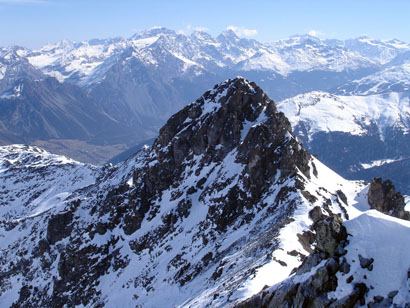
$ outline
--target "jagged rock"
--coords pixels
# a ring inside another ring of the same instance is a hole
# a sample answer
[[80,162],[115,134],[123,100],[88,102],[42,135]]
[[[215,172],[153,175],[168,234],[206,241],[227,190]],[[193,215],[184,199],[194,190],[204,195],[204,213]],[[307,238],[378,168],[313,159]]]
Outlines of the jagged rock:
[[47,233],[47,239],[50,244],[54,244],[64,238],[71,234],[72,226],[71,224],[73,219],[73,213],[70,211],[58,214],[52,216],[48,222]]
[[348,295],[343,298],[336,301],[329,306],[331,308],[341,308],[356,307],[355,305],[359,303],[362,305],[364,304],[364,297],[367,290],[367,288],[365,284],[361,283],[358,283],[354,285],[354,289],[352,293]]
[[388,293],[388,297],[390,298],[394,298],[398,293],[398,291],[396,290],[394,291],[392,291]]
[[340,268],[342,273],[347,274],[350,272],[350,264],[348,264],[346,258],[343,257],[342,262]]
[[392,307],[393,302],[392,298],[386,297],[388,298],[384,298],[383,296],[375,296],[373,301],[368,303],[368,307],[371,308],[388,308]]
[[373,178],[370,184],[368,192],[368,200],[370,207],[386,214],[399,218],[403,219],[410,220],[410,213],[404,210],[405,204],[404,197],[400,193],[395,191],[395,187],[390,180],[386,180],[383,182],[381,178]]
[[301,234],[297,234],[299,242],[301,243],[304,249],[310,253],[313,251],[311,247],[311,246],[314,242],[315,238],[315,236],[312,232],[308,230],[309,231],[305,231]]
[[370,270],[371,270],[373,262],[374,262],[374,259],[372,258],[365,258],[359,254],[359,259],[361,268],[366,268]]
[[314,223],[321,219],[325,218],[326,216],[327,215],[323,214],[321,207],[317,206],[316,206],[309,212],[309,216],[313,221]]
[[325,265],[330,275],[334,275],[340,268],[340,264],[339,264],[338,260],[337,260],[333,258],[329,258]]
[[339,271],[349,271],[350,267],[347,263],[345,258],[338,255],[338,251],[348,243],[346,230],[339,215],[333,215],[329,217],[324,215],[319,207],[316,207],[309,212],[309,216],[315,221],[313,227],[316,233],[312,233],[312,243],[316,243],[316,247],[315,251],[305,258],[301,266],[294,271],[296,277],[307,273],[313,270],[322,261],[327,258],[325,264],[317,269],[310,277],[301,282],[294,282],[290,279],[271,292],[262,291],[251,300],[246,301],[235,307],[251,308],[262,308],[269,307],[273,308],[304,307],[320,308],[331,307],[339,308],[346,307],[352,307],[364,297],[361,285],[357,285],[351,294],[337,302],[328,298],[327,293],[335,290],[338,285],[336,275]]
[[326,253],[331,256],[338,254],[339,250],[339,245],[341,240],[345,240],[347,237],[347,233],[345,228],[342,224],[342,219],[338,216],[334,216],[319,220],[315,223],[314,228],[316,232],[316,244],[318,249]]

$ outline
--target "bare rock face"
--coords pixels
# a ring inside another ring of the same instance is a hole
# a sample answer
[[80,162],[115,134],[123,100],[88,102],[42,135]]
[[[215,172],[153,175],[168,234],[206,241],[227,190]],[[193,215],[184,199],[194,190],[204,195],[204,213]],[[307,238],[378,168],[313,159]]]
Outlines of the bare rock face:
[[391,216],[407,220],[410,220],[410,213],[404,210],[405,204],[404,197],[399,193],[401,192],[396,192],[395,188],[390,180],[381,181],[383,180],[380,178],[373,178],[369,188],[368,195],[368,202],[370,207]]
[[47,233],[47,239],[50,244],[54,244],[59,241],[65,237],[69,236],[71,234],[72,228],[71,224],[73,219],[73,213],[71,212],[67,212],[63,213],[57,214],[51,217],[48,224]]
[[[139,223],[152,208],[155,201],[163,191],[177,186],[187,174],[196,158],[198,165],[194,174],[198,177],[194,186],[179,191],[180,196],[188,192],[187,198],[180,204],[189,212],[190,195],[202,190],[200,199],[205,199],[213,191],[219,191],[232,180],[216,185],[204,185],[208,178],[198,176],[211,166],[219,166],[224,162],[246,166],[239,176],[241,187],[233,185],[226,197],[214,200],[208,211],[208,217],[217,227],[217,231],[222,231],[235,222],[237,218],[252,208],[269,189],[277,174],[283,179],[294,177],[299,169],[309,179],[309,165],[310,155],[291,134],[291,126],[284,114],[278,111],[273,101],[254,83],[239,77],[216,86],[205,93],[200,98],[171,117],[161,130],[159,136],[153,145],[148,157],[149,163],[134,173],[134,183],[144,183],[135,190],[133,197],[142,207],[126,216],[128,229],[125,233],[130,234],[139,229]],[[159,234],[169,231],[177,220],[170,218]],[[283,191],[282,198],[292,192]],[[253,219],[248,215],[247,220]]]
[[314,228],[316,232],[316,243],[318,250],[327,254],[331,256],[339,253],[339,247],[340,241],[347,238],[346,228],[342,224],[342,219],[338,216],[333,216],[320,220],[315,224]]

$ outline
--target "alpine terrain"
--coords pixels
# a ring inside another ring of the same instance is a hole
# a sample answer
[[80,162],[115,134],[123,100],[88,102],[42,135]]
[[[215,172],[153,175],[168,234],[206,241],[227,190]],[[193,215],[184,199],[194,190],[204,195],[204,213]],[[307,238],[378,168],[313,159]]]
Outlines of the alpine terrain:
[[[152,146],[146,146],[119,164],[96,167],[49,153],[37,147],[13,145],[0,147],[0,208],[2,220],[0,224],[0,307],[6,307],[237,307],[410,307],[410,223],[405,198],[397,192],[390,181],[377,178],[368,183],[345,180],[308,153],[293,132],[289,121],[270,98],[255,84],[240,77],[220,83],[172,116],[161,129]],[[89,77],[66,72],[61,78],[83,81]],[[152,37],[139,37],[140,42],[152,43]],[[46,66],[50,73],[57,64]],[[195,65],[185,67],[193,70],[201,68]],[[156,42],[163,44],[163,37],[159,36]],[[230,47],[232,54],[241,52]]]
[[[43,147],[54,153],[64,154],[84,162],[102,164],[122,152],[157,136],[159,130],[173,113],[181,109],[214,84],[233,76],[241,75],[258,82],[272,98],[278,101],[313,91],[323,91],[338,95],[365,95],[408,91],[409,81],[409,44],[396,40],[381,41],[365,37],[346,40],[322,39],[308,35],[296,35],[286,39],[265,43],[239,37],[230,29],[215,37],[199,31],[186,35],[160,26],[137,32],[129,38],[99,39],[78,42],[66,41],[46,45],[35,50],[18,47],[0,47],[0,144],[26,143]],[[400,156],[386,157],[397,160]],[[399,145],[395,143],[393,148],[398,149]],[[370,160],[360,162],[370,164]]]
[[364,179],[369,181],[374,177],[381,176],[391,178],[401,192],[410,194],[410,183],[408,170],[410,154],[410,92],[406,92],[391,92],[382,94],[341,96],[323,92],[312,92],[296,96],[278,103],[278,108],[286,114],[292,124],[295,133],[310,152],[318,155],[321,161],[343,176],[352,179]]

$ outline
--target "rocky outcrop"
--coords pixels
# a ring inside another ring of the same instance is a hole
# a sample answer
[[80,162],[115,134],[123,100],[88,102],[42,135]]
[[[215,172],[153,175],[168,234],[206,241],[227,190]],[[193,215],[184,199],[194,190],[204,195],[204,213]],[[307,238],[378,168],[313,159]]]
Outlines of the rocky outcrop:
[[71,224],[73,219],[73,212],[66,212],[64,213],[56,214],[51,217],[48,223],[47,232],[47,239],[50,244],[54,244],[59,241],[65,237],[69,236],[71,234],[72,228]]
[[[189,212],[190,195],[202,190],[199,198],[204,201],[211,191],[219,191],[238,176],[242,185],[232,185],[225,197],[214,199],[208,210],[208,217],[217,227],[218,231],[224,231],[230,225],[234,224],[239,216],[250,210],[259,202],[262,195],[266,193],[277,175],[282,179],[295,177],[299,169],[306,177],[310,177],[309,167],[310,155],[291,134],[291,126],[283,113],[278,112],[273,101],[255,83],[251,83],[243,78],[239,77],[216,86],[207,92],[199,99],[171,117],[161,130],[159,135],[147,156],[148,164],[134,172],[134,183],[141,183],[129,197],[141,204],[139,208],[131,208],[125,216],[127,234],[131,234],[140,228],[140,223],[150,210],[163,191],[177,186],[187,175],[187,171],[193,167],[192,162],[197,159],[194,182],[192,186],[177,190],[175,194],[181,196],[187,193],[187,198],[181,201]],[[244,170],[223,182],[207,185],[207,173],[201,172],[212,165],[216,167],[228,162],[233,164],[245,166]],[[161,236],[173,229],[178,219],[174,218],[167,221],[157,234]],[[277,201],[285,199],[293,190],[283,190]],[[249,222],[253,217],[250,213],[243,223]]]
[[[408,299],[403,301],[403,296],[408,298],[408,293],[393,289],[374,291],[377,283],[373,275],[380,275],[380,263],[378,269],[374,258],[364,248],[359,254],[357,246],[353,249],[349,244],[358,236],[356,231],[355,235],[348,234],[340,215],[324,215],[319,206],[310,211],[309,216],[314,222],[311,228],[312,243],[315,247],[314,251],[308,256],[298,268],[293,271],[294,275],[276,286],[266,287],[260,293],[233,307],[238,308],[295,308],[299,307],[320,308],[351,308],[364,306],[372,308],[409,307]],[[380,179],[376,179],[371,185],[380,184],[385,187],[385,195],[397,196],[389,181],[382,183]],[[410,274],[396,273],[406,281],[410,281]],[[376,257],[380,252],[373,252],[376,259],[380,262]],[[397,207],[388,207],[394,212]],[[383,265],[382,274],[386,271],[385,265]]]
[[371,208],[391,216],[407,220],[410,220],[410,213],[404,210],[405,204],[404,197],[399,193],[401,192],[396,192],[395,188],[390,180],[381,181],[383,180],[380,178],[373,178],[370,184],[368,192],[368,202]]
[[237,308],[280,308],[299,307],[322,308],[328,307],[333,308],[355,307],[360,304],[364,304],[364,297],[368,287],[362,283],[354,283],[353,290],[348,296],[338,300],[329,298],[328,293],[336,290],[338,284],[338,280],[336,276],[337,272],[349,273],[350,267],[343,255],[347,252],[344,248],[348,243],[346,230],[342,223],[342,219],[337,215],[326,216],[317,214],[319,208],[315,208],[310,212],[310,216],[317,219],[312,227],[315,232],[314,241],[315,249],[312,254],[307,257],[299,268],[295,269],[295,276],[282,283],[278,286],[271,289],[267,288],[251,298],[234,307]]

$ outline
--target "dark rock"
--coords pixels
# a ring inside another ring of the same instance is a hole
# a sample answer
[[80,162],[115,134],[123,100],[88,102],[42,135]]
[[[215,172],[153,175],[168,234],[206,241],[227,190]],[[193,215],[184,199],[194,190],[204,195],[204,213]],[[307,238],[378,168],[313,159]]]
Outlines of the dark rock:
[[71,234],[72,228],[73,213],[70,211],[62,213],[53,215],[50,219],[48,223],[47,232],[47,239],[52,245]]
[[339,270],[340,266],[338,262],[338,261],[333,258],[329,258],[325,265],[330,275],[333,275]]
[[317,201],[317,198],[310,193],[309,191],[304,190],[301,192],[304,197],[311,203],[313,204],[314,203]]
[[344,204],[348,205],[347,198],[345,194],[344,195],[343,191],[339,190],[336,192],[337,194]]
[[343,259],[340,270],[345,274],[348,274],[350,271],[350,265],[348,264],[346,259],[344,257]]
[[380,296],[374,296],[374,301],[375,303],[379,303],[383,301],[384,297]]
[[322,259],[318,253],[315,252],[311,254],[306,258],[305,258],[301,265],[297,268],[295,272],[299,275],[310,271],[313,267],[317,266],[322,260]]
[[43,255],[44,253],[49,251],[50,250],[50,246],[48,241],[44,239],[41,239],[38,244],[38,247],[40,255]]
[[360,305],[364,305],[364,297],[367,291],[367,289],[366,285],[362,283],[357,283],[359,284],[355,284],[353,292],[345,297],[336,301],[329,306],[329,307],[334,308],[340,308],[355,307],[356,304],[360,303]]
[[373,264],[374,260],[373,258],[369,258],[369,259],[362,257],[359,253],[359,259],[361,268],[366,268],[370,270],[372,269],[369,269],[369,266]]
[[103,223],[102,222],[98,222],[96,225],[95,229],[96,233],[100,234],[101,235],[105,234],[107,230],[107,226]]
[[404,210],[405,204],[404,197],[400,193],[395,191],[395,187],[389,179],[383,182],[381,178],[373,178],[368,191],[368,200],[370,207],[388,215],[406,220],[410,220],[410,213]]
[[[387,297],[387,298],[382,297],[384,296],[375,296],[372,302],[369,302],[368,305],[369,308],[391,308],[393,303],[392,298]],[[397,306],[392,306],[395,307]]]
[[347,254],[347,250],[340,246],[339,245],[337,252],[336,250],[336,255],[343,256],[346,254]]
[[301,234],[297,234],[298,239],[299,241],[302,245],[304,249],[310,253],[313,251],[311,247],[311,246],[314,242],[315,238],[315,236],[312,232],[308,230],[309,231],[305,231]]
[[251,297],[245,301],[241,303],[237,306],[234,308],[249,308],[258,307],[262,307],[263,297],[263,293],[261,292]]
[[309,212],[309,216],[313,221],[314,223],[321,219],[325,218],[327,216],[323,214],[321,207],[317,206],[316,206]]
[[294,256],[298,256],[299,254],[296,250],[292,250],[292,251],[286,253],[289,255]]
[[197,189],[193,186],[192,186],[187,190],[187,194],[189,195],[193,194],[197,192]]
[[340,241],[347,239],[347,233],[345,228],[342,224],[342,219],[338,216],[333,216],[320,220],[315,223],[314,228],[316,232],[316,242],[317,248],[321,251],[326,253],[331,256],[336,255],[338,250]]
[[346,279],[347,284],[348,283],[351,283],[354,279],[353,275],[352,275],[350,276]]

